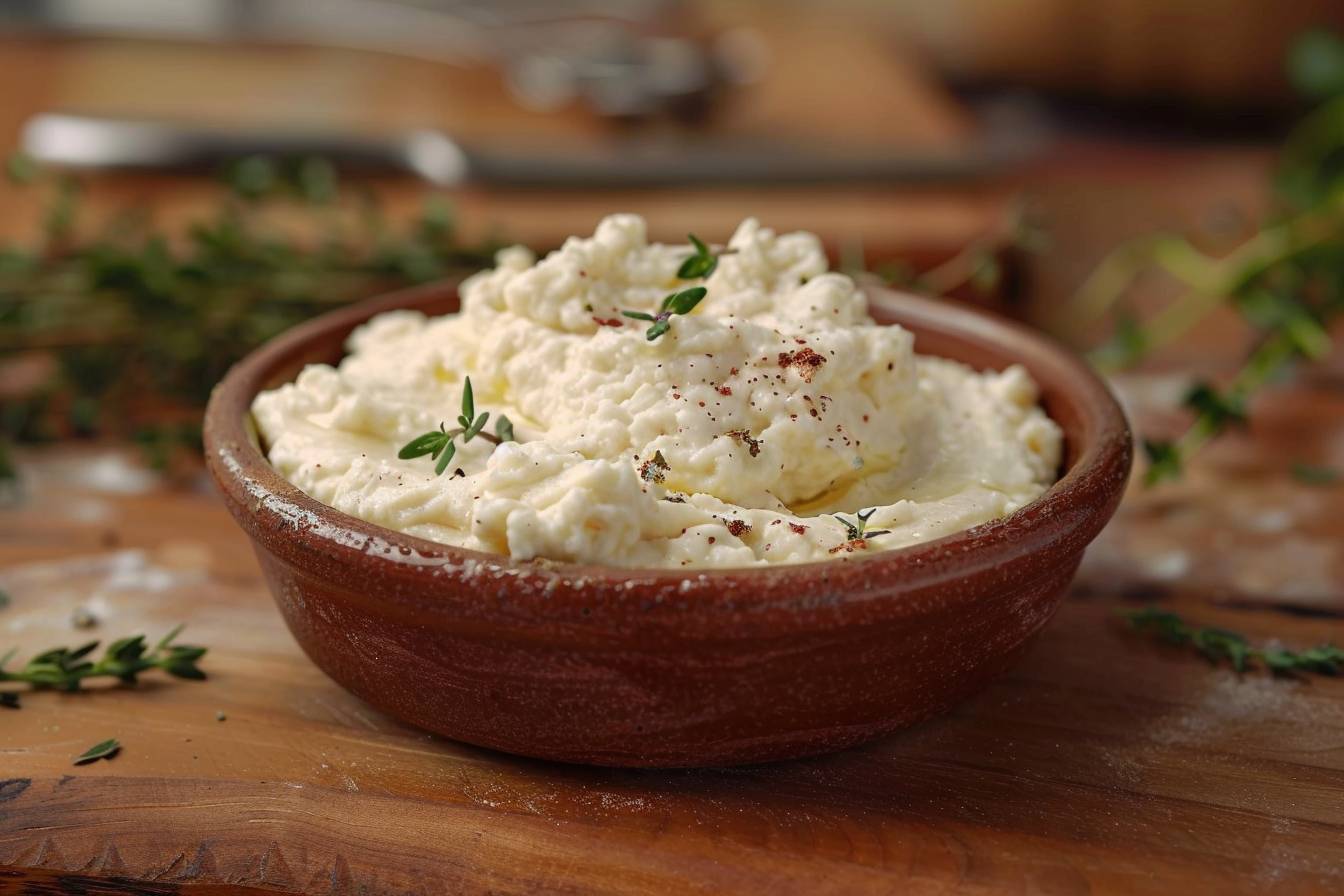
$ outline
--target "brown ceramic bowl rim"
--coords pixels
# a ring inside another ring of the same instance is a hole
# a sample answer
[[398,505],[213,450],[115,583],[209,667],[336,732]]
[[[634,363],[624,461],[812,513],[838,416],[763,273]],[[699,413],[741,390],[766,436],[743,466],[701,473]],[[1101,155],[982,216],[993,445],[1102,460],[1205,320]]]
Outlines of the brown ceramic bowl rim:
[[205,419],[206,460],[219,485],[257,514],[282,527],[299,525],[320,537],[327,559],[346,560],[376,575],[379,567],[399,581],[419,567],[431,574],[446,565],[497,578],[525,578],[534,588],[563,583],[570,594],[589,588],[624,589],[682,585],[681,593],[695,592],[698,600],[720,595],[731,604],[733,594],[773,595],[790,604],[811,582],[831,595],[851,584],[858,593],[874,578],[895,585],[926,586],[1025,559],[1037,530],[1059,528],[1061,517],[1076,523],[1078,539],[1085,545],[1106,522],[1112,501],[1130,470],[1131,436],[1125,416],[1106,384],[1075,354],[1034,330],[983,311],[888,290],[869,291],[873,308],[916,328],[928,327],[969,346],[990,346],[1001,356],[1028,358],[1035,374],[1048,370],[1080,417],[1068,470],[1045,494],[1010,515],[927,542],[840,559],[751,567],[711,568],[634,568],[529,560],[460,548],[406,534],[353,517],[308,496],[284,479],[260,452],[250,420],[252,398],[315,342],[349,331],[378,312],[440,304],[456,291],[456,283],[433,283],[346,306],[296,326],[264,344],[233,366],[213,391]]

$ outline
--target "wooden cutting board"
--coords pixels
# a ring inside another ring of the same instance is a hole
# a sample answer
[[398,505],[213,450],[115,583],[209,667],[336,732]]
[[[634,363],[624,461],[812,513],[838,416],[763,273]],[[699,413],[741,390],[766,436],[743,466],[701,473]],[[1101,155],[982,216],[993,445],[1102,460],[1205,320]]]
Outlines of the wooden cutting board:
[[[1344,486],[1311,487],[1288,478],[1280,461],[1292,451],[1315,451],[1344,437],[1344,406],[1327,385],[1300,384],[1270,397],[1253,435],[1224,442],[1177,488],[1132,496],[1087,560],[1074,594],[1021,666],[986,692],[940,720],[831,757],[749,768],[650,772],[561,766],[496,754],[411,731],[344,693],[305,660],[282,626],[243,538],[209,491],[167,487],[135,469],[133,455],[115,451],[44,452],[22,458],[28,479],[25,503],[0,512],[0,585],[13,599],[0,613],[0,646],[42,647],[188,624],[185,640],[210,646],[203,684],[148,676],[139,688],[25,696],[22,710],[0,712],[0,893],[213,893],[255,889],[313,894],[736,893],[1311,893],[1344,891],[1344,680],[1285,681],[1209,667],[1196,657],[1129,634],[1114,617],[1115,609],[1155,599],[1202,621],[1301,646],[1341,637]],[[108,736],[125,744],[115,759],[75,768],[73,757]],[[1128,381],[1125,394],[1140,411],[1161,380]],[[96,629],[76,631],[70,621],[77,608],[94,614]]]

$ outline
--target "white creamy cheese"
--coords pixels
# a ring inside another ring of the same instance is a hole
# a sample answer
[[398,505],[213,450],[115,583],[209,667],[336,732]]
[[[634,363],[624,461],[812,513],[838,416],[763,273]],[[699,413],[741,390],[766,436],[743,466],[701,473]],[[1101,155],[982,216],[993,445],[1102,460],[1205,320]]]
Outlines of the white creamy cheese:
[[[704,301],[654,342],[644,338],[648,323],[621,317],[622,309],[655,312],[667,293],[690,286],[675,275],[689,247],[648,243],[642,218],[620,214],[603,220],[591,239],[572,238],[540,262],[521,247],[500,252],[496,266],[462,285],[462,313],[435,318],[408,311],[381,314],[353,333],[340,366],[310,365],[294,382],[258,396],[252,409],[271,462],[283,476],[314,498],[361,519],[436,541],[513,556],[635,567],[723,567],[850,558],[943,536],[1000,517],[1035,499],[1053,482],[1060,457],[1061,432],[1037,405],[1037,388],[1021,367],[981,374],[953,361],[916,355],[909,331],[872,322],[862,293],[848,277],[830,272],[818,239],[809,233],[777,234],[749,219],[740,225],[711,277]],[[399,448],[425,431],[455,424],[467,375],[473,381],[476,409],[510,417],[518,440],[497,446],[480,437],[463,444],[441,477],[430,458],[398,459]],[[887,533],[851,542],[842,520],[875,506],[866,527]]]

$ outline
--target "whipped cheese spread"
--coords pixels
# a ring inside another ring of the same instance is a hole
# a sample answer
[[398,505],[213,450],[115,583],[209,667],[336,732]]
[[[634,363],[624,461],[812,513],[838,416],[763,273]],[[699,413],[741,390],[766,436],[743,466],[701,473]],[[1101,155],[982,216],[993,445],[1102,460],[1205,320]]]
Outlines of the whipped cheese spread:
[[[830,272],[818,238],[808,233],[778,234],[750,219],[741,223],[709,278],[688,282],[676,276],[691,246],[649,244],[641,217],[615,214],[601,222],[592,238],[573,238],[539,262],[522,247],[499,252],[496,268],[472,276],[461,288],[461,313],[430,318],[411,310],[380,314],[353,333],[340,366],[309,365],[294,382],[256,397],[253,415],[271,464],[287,479],[313,498],[366,521],[443,543],[511,556],[632,567],[730,567],[854,558],[939,537],[1006,515],[1039,496],[1054,480],[1061,452],[1061,431],[1037,405],[1037,388],[1023,368],[979,373],[958,362],[915,354],[911,332],[872,322],[862,292],[848,276]],[[509,417],[516,441],[458,440],[456,454],[441,476],[430,457],[399,459],[399,448],[427,431],[456,425],[466,376],[471,378],[476,410]],[[693,285],[708,288],[702,301],[653,342],[646,338],[647,322],[623,317],[626,310],[656,314],[666,295]]]

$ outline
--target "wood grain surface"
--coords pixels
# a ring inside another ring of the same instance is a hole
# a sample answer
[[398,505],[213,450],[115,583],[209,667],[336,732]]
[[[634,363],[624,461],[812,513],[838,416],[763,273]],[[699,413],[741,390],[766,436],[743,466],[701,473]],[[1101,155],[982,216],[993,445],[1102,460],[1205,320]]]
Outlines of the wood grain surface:
[[[26,499],[0,514],[0,585],[13,600],[0,614],[0,642],[36,647],[188,624],[187,640],[210,646],[207,683],[147,677],[141,687],[82,694],[34,694],[0,723],[0,892],[80,892],[85,879],[103,881],[107,892],[166,892],[216,883],[302,893],[572,893],[1337,892],[1344,886],[1344,681],[1243,677],[1127,633],[1114,617],[1116,608],[1157,600],[1197,619],[1298,646],[1341,636],[1341,487],[1298,484],[1283,469],[1285,455],[1337,461],[1344,434],[1337,382],[1328,371],[1268,395],[1254,431],[1221,444],[1177,487],[1133,494],[1090,555],[1072,597],[1021,667],[952,714],[867,747],[816,760],[735,769],[664,772],[608,771],[516,759],[436,739],[391,722],[335,686],[305,660],[282,627],[243,539],[210,493],[165,486],[134,470],[134,455],[113,451],[42,452],[24,457]],[[1146,422],[1161,377],[1126,380],[1123,393]],[[105,737],[119,737],[125,748],[111,761],[74,768],[71,758]],[[99,619],[91,633],[71,627],[76,608]]]
[[[0,709],[0,894],[284,892],[318,894],[706,893],[839,894],[870,893],[1336,893],[1344,891],[1344,680],[1245,678],[1127,633],[1114,611],[1155,601],[1203,621],[1299,647],[1344,635],[1344,487],[1302,485],[1287,474],[1294,459],[1344,468],[1344,372],[1336,365],[1275,389],[1255,405],[1253,428],[1218,444],[1180,484],[1132,494],[1089,555],[1070,599],[1022,664],[983,694],[944,717],[874,744],[822,759],[739,769],[665,772],[603,771],[521,760],[436,739],[386,719],[331,683],[305,659],[283,628],[243,538],[200,478],[169,484],[141,471],[131,451],[90,447],[22,453],[24,501],[0,509],[0,652],[186,626],[185,640],[210,646],[203,684],[147,676],[139,688],[25,695],[21,711]],[[668,235],[727,227],[747,209],[771,223],[894,248],[956,248],[982,231],[1015,183],[947,193],[864,189],[646,193],[593,197],[469,191],[455,198],[473,234],[497,225],[514,238],[543,244],[616,207],[648,213]],[[1024,178],[1054,214],[1056,249],[1033,266],[1032,312],[1050,320],[1102,252],[1133,233],[1192,226],[1228,205],[1253,211],[1263,197],[1263,152],[1074,148]],[[0,91],[0,138],[9,145],[26,115],[60,106],[170,115],[174,91],[219,57],[185,53],[181,79],[149,78],[147,58],[109,47],[6,42],[0,49],[0,70],[23,89]],[[1162,427],[1195,368],[1215,370],[1240,345],[1237,329],[1215,326],[1173,353],[1172,363],[1121,385],[1142,428]],[[93,184],[90,201],[101,210],[126,200],[156,203],[168,220],[189,220],[209,198],[202,184],[129,179]],[[391,103],[365,103],[404,124],[435,108],[454,123],[489,91],[468,85],[460,95],[438,75]],[[402,82],[383,62],[362,58],[314,84],[323,109],[357,108],[346,100]],[[3,194],[0,234],[29,234],[36,199]],[[116,759],[74,768],[74,755],[110,736],[125,744]],[[904,102],[912,120],[957,123],[914,91]],[[137,75],[144,107],[115,109],[127,94],[102,88]],[[474,127],[485,137],[520,127],[484,109]],[[272,82],[313,61],[303,55],[273,60]],[[421,195],[409,184],[391,202],[409,210]],[[76,609],[98,619],[92,631],[72,625]],[[885,114],[872,127],[905,121]]]

